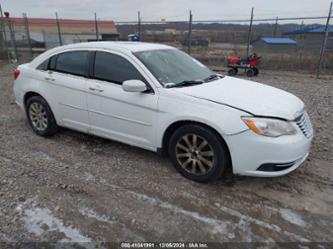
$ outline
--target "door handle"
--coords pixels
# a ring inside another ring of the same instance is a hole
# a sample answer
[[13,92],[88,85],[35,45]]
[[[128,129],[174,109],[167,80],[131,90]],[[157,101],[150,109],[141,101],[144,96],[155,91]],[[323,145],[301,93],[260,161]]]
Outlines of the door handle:
[[99,89],[91,87],[89,87],[89,90],[100,92],[101,92],[105,91],[103,89]]
[[43,78],[48,81],[55,81],[55,79],[53,78],[47,77]]

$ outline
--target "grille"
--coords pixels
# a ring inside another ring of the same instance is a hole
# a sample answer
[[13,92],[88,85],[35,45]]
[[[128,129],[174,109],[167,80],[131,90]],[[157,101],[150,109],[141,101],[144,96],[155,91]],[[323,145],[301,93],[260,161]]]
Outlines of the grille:
[[308,114],[306,113],[308,112],[304,112],[301,116],[296,119],[296,123],[302,132],[305,136],[305,137],[310,138],[313,134],[313,130],[311,122]]

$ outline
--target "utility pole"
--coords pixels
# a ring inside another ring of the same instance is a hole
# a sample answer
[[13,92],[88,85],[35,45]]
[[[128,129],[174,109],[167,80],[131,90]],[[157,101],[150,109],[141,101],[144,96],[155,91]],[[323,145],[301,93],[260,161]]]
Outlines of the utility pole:
[[247,49],[247,57],[249,57],[250,49],[251,36],[252,32],[253,18],[254,9],[252,6],[251,12],[251,16],[249,29],[248,34]]
[[333,2],[331,2],[329,12],[327,19],[326,25],[325,32],[324,36],[320,53],[320,57],[318,63],[316,76],[318,80],[320,76],[320,71],[322,66],[322,62],[326,47],[327,43],[328,35],[329,35],[330,27],[329,25],[332,12],[332,8]]
[[190,9],[189,16],[189,26],[188,37],[187,41],[188,39],[188,53],[191,54],[192,37],[192,24],[193,18],[191,10]]
[[57,12],[55,13],[56,17],[56,19],[58,34],[60,47],[61,46],[63,45],[62,38],[61,34],[60,25]]
[[278,19],[280,18],[276,17],[275,25],[274,26],[273,37],[276,37],[277,35],[278,23]]
[[141,41],[141,18],[140,11],[138,11],[138,33],[139,41]]
[[33,57],[33,53],[30,34],[29,27],[29,25],[27,15],[26,13],[23,13],[23,17],[25,25],[25,29],[28,43],[30,55],[32,59]]
[[96,38],[97,42],[99,39],[99,32],[98,28],[97,15],[95,11],[95,24]]

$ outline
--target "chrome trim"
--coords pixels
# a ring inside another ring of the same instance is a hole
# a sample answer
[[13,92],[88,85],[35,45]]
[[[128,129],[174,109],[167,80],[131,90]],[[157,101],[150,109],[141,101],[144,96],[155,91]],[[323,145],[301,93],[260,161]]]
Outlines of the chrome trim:
[[305,110],[299,117],[295,119],[295,121],[297,125],[306,138],[311,138],[313,135],[313,129],[309,116]]

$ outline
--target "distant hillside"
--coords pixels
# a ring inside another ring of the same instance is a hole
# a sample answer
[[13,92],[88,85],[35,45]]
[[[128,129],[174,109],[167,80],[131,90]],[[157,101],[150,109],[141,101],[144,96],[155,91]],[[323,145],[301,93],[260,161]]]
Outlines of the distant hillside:
[[[197,30],[217,31],[242,32],[247,32],[249,27],[248,25],[236,24],[209,23],[208,23],[197,23],[192,26],[194,31]],[[189,24],[186,22],[172,22],[174,23],[156,24],[141,24],[141,31],[162,31],[166,29],[175,29],[179,31],[187,31]],[[253,25],[253,29],[254,33],[262,35],[272,35],[274,28],[274,24],[262,23],[264,24],[259,24]],[[118,32],[124,37],[128,35],[137,31],[137,25],[129,25],[117,25]],[[284,24],[282,25],[278,25],[278,31],[277,29],[278,34],[289,31],[293,30],[301,26],[298,24]],[[305,25],[308,26],[314,26],[312,25]]]

